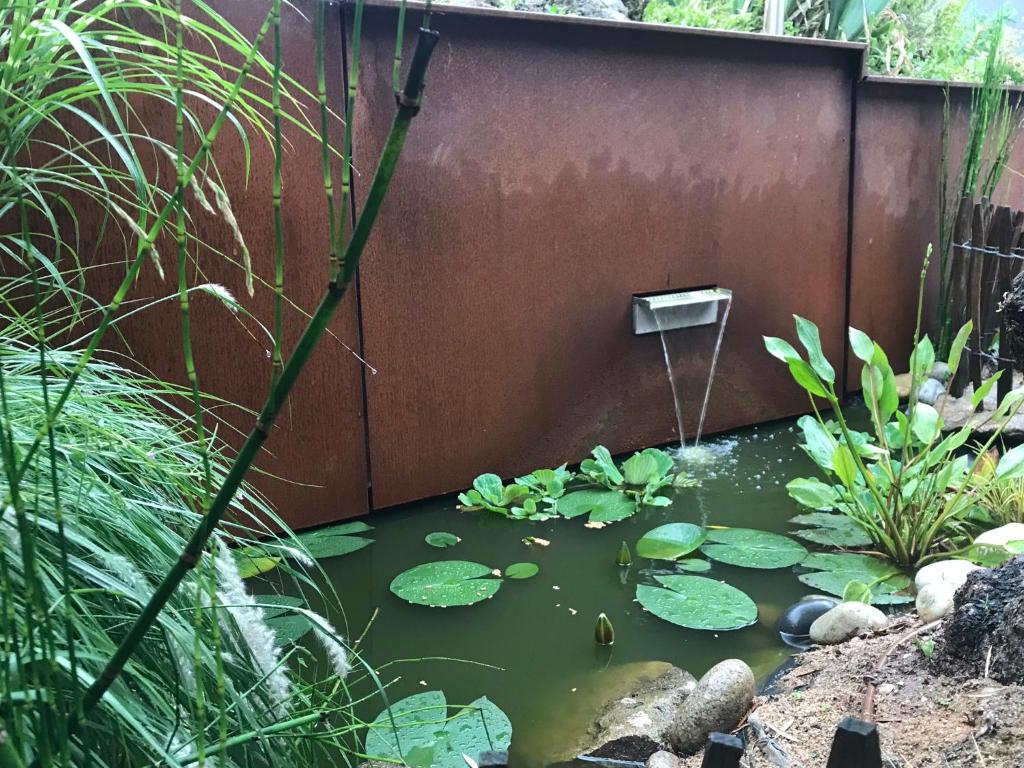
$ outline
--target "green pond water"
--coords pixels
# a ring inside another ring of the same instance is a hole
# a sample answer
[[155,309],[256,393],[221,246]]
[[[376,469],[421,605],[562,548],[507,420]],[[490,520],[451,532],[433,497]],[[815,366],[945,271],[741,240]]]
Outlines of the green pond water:
[[[540,768],[566,759],[600,708],[611,696],[624,695],[631,680],[657,670],[658,662],[669,662],[699,676],[717,662],[734,656],[745,660],[762,679],[794,652],[779,639],[776,626],[781,610],[811,591],[797,580],[794,569],[751,570],[713,562],[709,575],[745,591],[759,606],[758,624],[736,631],[719,633],[683,629],[647,613],[634,601],[636,583],[649,582],[651,568],[664,573],[671,564],[636,559],[627,571],[614,563],[622,539],[631,546],[647,531],[668,521],[792,531],[786,520],[799,512],[783,486],[795,476],[814,474],[811,462],[797,446],[799,431],[788,422],[750,429],[705,441],[710,461],[681,465],[703,481],[701,488],[670,490],[675,502],[667,508],[645,508],[634,517],[598,530],[584,528],[584,518],[538,522],[511,521],[487,512],[459,513],[454,495],[372,515],[374,544],[350,555],[322,562],[345,608],[345,615],[331,617],[339,627],[347,626],[350,637],[358,636],[377,612],[360,646],[365,660],[378,667],[397,660],[443,657],[471,662],[428,660],[385,666],[380,674],[384,683],[400,678],[388,691],[392,701],[423,690],[443,689],[450,704],[465,704],[484,694],[508,713],[513,725],[512,764],[518,768]],[[403,571],[424,561],[466,559],[502,569],[515,562],[531,561],[540,565],[540,575],[524,581],[506,580],[494,598],[473,606],[443,609],[410,605],[389,592],[390,580]],[[595,619],[604,611],[616,629],[616,643],[609,649],[593,642]],[[433,531],[451,531],[463,539],[457,546],[443,550],[426,545],[424,536]],[[525,536],[548,538],[550,546],[525,545]],[[378,700],[367,706],[364,717],[371,720],[382,707]]]

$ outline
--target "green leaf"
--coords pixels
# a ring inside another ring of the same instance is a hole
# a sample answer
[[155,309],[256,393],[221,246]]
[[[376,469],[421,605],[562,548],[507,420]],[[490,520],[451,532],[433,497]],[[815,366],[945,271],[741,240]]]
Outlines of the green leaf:
[[770,354],[783,362],[788,363],[802,359],[798,352],[787,342],[781,338],[765,336],[764,339],[765,347]]
[[827,398],[827,393],[811,366],[802,360],[792,361],[788,364],[791,374],[795,381],[809,393],[822,398]]
[[263,608],[265,616],[269,618],[290,613],[289,608],[305,607],[306,603],[301,597],[290,595],[270,594],[254,596],[254,602],[258,605]]
[[792,498],[804,506],[819,510],[830,510],[835,508],[839,500],[839,495],[834,488],[814,478],[797,478],[786,484],[787,491]]
[[526,562],[512,564],[506,568],[504,574],[507,578],[519,580],[531,578],[539,573],[539,566],[533,563]]
[[707,572],[711,570],[711,563],[706,560],[695,558],[686,558],[675,561],[676,569],[696,573]]
[[459,543],[461,539],[453,533],[447,532],[439,531],[427,534],[425,538],[425,542],[432,547],[441,548],[445,548],[453,546]]
[[808,360],[815,373],[823,380],[830,384],[835,382],[835,371],[824,355],[821,346],[818,327],[814,323],[794,314],[798,337],[808,353]]
[[512,726],[507,716],[486,697],[481,697],[449,718],[445,695],[439,691],[429,691],[412,695],[391,705],[390,709],[380,713],[367,730],[364,751],[371,760],[400,763],[418,768],[467,768],[462,755],[475,756],[490,750],[506,751],[511,744]]
[[849,548],[867,546],[871,544],[871,538],[855,520],[847,515],[822,512],[800,514],[790,519],[790,523],[814,527],[797,531],[795,535],[812,542],[825,546],[839,548]]
[[470,605],[492,597],[499,589],[502,583],[500,579],[491,578],[492,568],[477,563],[464,561],[439,561],[416,566],[400,574],[391,582],[390,589],[395,595],[413,604],[442,607]]
[[994,375],[985,380],[982,384],[972,395],[971,401],[972,403],[972,409],[976,409],[983,401],[997,381],[1003,371],[997,371]]
[[839,8],[835,8],[829,24],[829,37],[833,39],[846,40],[858,40],[864,35],[865,23],[871,24],[879,13],[885,10],[891,0],[848,0]]
[[947,362],[950,370],[951,376],[955,376],[959,366],[962,354],[973,326],[972,320],[962,326],[956,335],[951,345],[950,352]]
[[589,512],[591,522],[613,522],[627,518],[634,514],[636,510],[636,502],[621,492],[608,489],[587,489],[566,494],[558,502],[558,512],[566,518],[573,518]]
[[816,571],[799,575],[799,580],[811,587],[842,597],[849,582],[858,581],[871,585],[872,599],[873,604],[894,604],[910,602],[914,599],[903,592],[909,587],[910,580],[892,565],[870,556],[852,553],[812,553],[803,561],[802,566]]
[[855,485],[855,481],[858,475],[858,469],[853,455],[848,446],[844,444],[838,444],[832,458],[833,468],[839,478],[848,488],[852,489]]
[[274,631],[278,644],[287,645],[295,644],[311,630],[312,626],[308,618],[301,614],[286,613],[266,618],[266,623]]
[[796,423],[802,430],[805,442],[804,448],[819,467],[826,470],[833,470],[832,459],[837,442],[834,436],[813,416],[804,415]]
[[276,568],[281,559],[280,557],[259,557],[243,556],[238,558],[238,571],[242,579],[247,579],[270,572]]
[[599,445],[592,450],[593,459],[581,464],[581,470],[586,464],[589,469],[594,470],[593,475],[595,479],[603,484],[607,483],[613,486],[618,486],[623,483],[624,479],[616,466],[607,448]]
[[1024,477],[1024,443],[1011,449],[1000,457],[995,473],[997,478],[1003,480],[1013,480]]
[[848,334],[852,350],[857,357],[866,363],[870,363],[874,349],[874,343],[867,334],[851,326],[848,330]]
[[478,491],[483,499],[495,505],[501,506],[503,491],[503,485],[501,479],[497,475],[490,473],[485,473],[474,479],[473,484],[474,489]]
[[675,560],[696,550],[705,540],[707,533],[703,528],[689,523],[670,523],[658,527],[648,532],[636,543],[636,554],[640,557],[652,559]]
[[783,535],[759,530],[743,528],[709,529],[706,541],[701,550],[709,558],[729,564],[747,568],[770,569],[789,567],[801,562],[807,555],[807,550],[803,545]]
[[927,445],[937,439],[942,427],[942,421],[938,413],[932,406],[922,403],[915,403],[914,418],[912,427],[915,437],[921,442]]
[[644,486],[653,481],[660,481],[667,478],[674,466],[672,458],[665,452],[659,449],[649,448],[632,456],[622,464],[622,474],[627,485],[636,486]]
[[920,380],[928,376],[934,365],[935,361],[935,353],[931,342],[927,336],[923,336],[919,341],[915,349],[912,351],[910,361],[910,370],[916,379]]
[[997,567],[1016,555],[1024,552],[1024,542],[1014,541],[1005,545],[987,544],[974,544],[959,553],[963,558],[983,567],[990,568]]
[[757,606],[745,593],[724,583],[700,576],[671,575],[654,577],[663,587],[638,585],[636,591],[637,601],[646,609],[656,616],[679,626],[695,629],[718,631],[736,630],[754,624],[757,619]]
[[312,558],[317,560],[349,554],[370,545],[375,540],[351,534],[373,531],[372,527],[360,521],[353,521],[301,533],[295,537]]
[[842,598],[843,602],[859,602],[871,604],[872,600],[872,594],[870,586],[859,581],[851,581],[845,586]]

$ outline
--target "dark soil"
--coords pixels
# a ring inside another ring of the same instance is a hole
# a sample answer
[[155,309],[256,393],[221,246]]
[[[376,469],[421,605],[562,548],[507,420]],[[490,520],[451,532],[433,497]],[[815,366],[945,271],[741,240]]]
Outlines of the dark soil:
[[986,676],[1004,684],[1024,684],[1024,556],[1020,556],[997,568],[976,571],[970,575],[967,582],[956,594],[953,615],[947,622],[936,660],[937,668],[948,674],[961,677]]
[[666,748],[648,737],[640,736],[627,736],[608,742],[589,754],[590,757],[645,762],[654,753]]

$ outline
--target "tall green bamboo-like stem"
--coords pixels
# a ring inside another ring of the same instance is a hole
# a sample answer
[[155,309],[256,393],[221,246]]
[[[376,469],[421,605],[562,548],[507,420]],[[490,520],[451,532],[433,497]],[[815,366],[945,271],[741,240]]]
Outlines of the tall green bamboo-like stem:
[[246,440],[225,477],[208,511],[192,535],[174,566],[163,579],[103,670],[86,692],[82,706],[87,716],[98,704],[153,625],[169,599],[189,571],[194,568],[208,542],[266,439],[282,406],[349,287],[394,173],[412,120],[419,110],[426,68],[439,36],[429,28],[428,18],[420,30],[404,89],[396,94],[397,110],[362,211],[345,251],[340,276],[330,282],[320,304],[305,328]]
[[[106,334],[127,294],[137,278],[144,261],[151,256],[155,241],[175,209],[176,201],[184,193],[180,184],[161,209],[155,220],[140,240],[135,256],[128,266],[125,276],[100,316],[97,326],[85,348],[80,355],[52,409],[46,415],[44,423],[15,468],[12,478],[12,487],[19,482],[46,435],[70,397],[81,374],[95,353]],[[191,181],[199,167],[206,159],[233,106],[239,98],[250,71],[258,55],[259,48],[269,29],[271,18],[269,13],[261,26],[229,92],[225,95],[223,103],[191,161],[186,168],[183,177],[186,184]]]
[[272,0],[271,10],[274,46],[274,58],[271,89],[274,163],[272,187],[272,195],[275,254],[273,349],[272,360],[271,392],[283,365],[282,350],[284,290],[285,250],[282,215],[282,159],[283,155],[281,127],[282,118],[281,105],[281,67],[282,63],[281,40],[281,0]]
[[330,112],[327,100],[325,64],[325,17],[327,2],[316,2],[315,14],[317,92],[320,120],[320,136],[322,171],[327,204],[330,272],[330,276],[336,275],[340,268],[336,226],[335,200],[331,164],[330,135]]
[[[345,246],[349,208],[352,204],[352,152],[355,98],[357,92],[360,61],[360,45],[364,3],[360,1],[356,3],[353,13],[353,22],[351,52],[345,101],[345,117],[342,157],[341,203],[337,234],[338,239],[336,249],[341,258],[340,270],[345,270],[346,266],[343,259],[347,258]],[[334,271],[331,276],[332,283],[337,280],[339,271]]]

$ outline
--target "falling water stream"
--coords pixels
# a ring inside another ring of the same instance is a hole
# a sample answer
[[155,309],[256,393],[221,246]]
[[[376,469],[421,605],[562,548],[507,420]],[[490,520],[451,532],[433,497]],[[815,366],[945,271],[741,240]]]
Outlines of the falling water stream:
[[[730,292],[725,299],[725,306],[718,324],[718,331],[702,401],[697,430],[694,437],[694,447],[699,446],[704,426],[721,347],[732,303],[732,296]],[[675,375],[665,335],[672,331],[662,327],[659,307],[652,307],[652,312],[657,326],[665,361],[667,373],[672,391],[681,452],[686,450],[686,444],[680,387]]]

